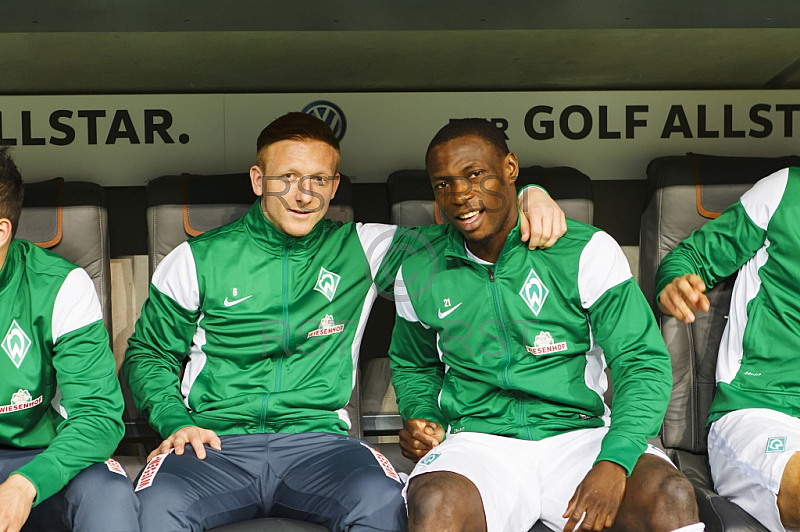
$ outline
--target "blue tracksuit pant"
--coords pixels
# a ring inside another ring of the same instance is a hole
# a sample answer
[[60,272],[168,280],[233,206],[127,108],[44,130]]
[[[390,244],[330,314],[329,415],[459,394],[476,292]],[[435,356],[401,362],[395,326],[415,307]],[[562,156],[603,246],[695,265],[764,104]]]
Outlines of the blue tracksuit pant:
[[[23,528],[23,532],[139,532],[138,515],[139,502],[133,491],[133,487],[128,477],[111,471],[105,463],[96,463],[84,470],[69,482],[61,491],[38,504],[32,509],[30,515]],[[11,449],[7,447],[0,447],[0,482],[4,482],[11,473],[29,462],[44,449]]]
[[197,531],[260,517],[283,517],[318,523],[334,531],[400,531],[406,528],[406,510],[401,493],[403,484],[387,460],[360,440],[348,436],[325,433],[255,434],[221,436],[221,452],[206,446],[207,457],[203,460],[198,459],[190,445],[186,445],[184,455],[167,454],[156,468],[146,466],[137,480],[137,494],[141,502],[140,521],[143,530],[148,532]]

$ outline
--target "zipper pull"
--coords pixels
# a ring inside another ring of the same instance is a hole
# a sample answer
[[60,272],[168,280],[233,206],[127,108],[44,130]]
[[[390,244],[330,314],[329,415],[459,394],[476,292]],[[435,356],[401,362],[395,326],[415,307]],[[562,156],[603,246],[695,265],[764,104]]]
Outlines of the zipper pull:
[[492,269],[490,267],[488,270],[489,274],[489,278],[490,282],[494,282],[495,281],[495,277]]

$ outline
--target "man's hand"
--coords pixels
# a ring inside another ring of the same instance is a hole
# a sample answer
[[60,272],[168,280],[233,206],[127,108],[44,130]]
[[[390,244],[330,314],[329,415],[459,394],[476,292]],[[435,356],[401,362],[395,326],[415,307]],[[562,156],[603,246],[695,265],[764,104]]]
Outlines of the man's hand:
[[206,452],[203,445],[206,444],[217,450],[221,450],[221,442],[219,438],[213,431],[195,426],[188,426],[180,429],[162,442],[161,445],[151,452],[147,459],[148,461],[157,455],[167,453],[174,448],[176,455],[183,455],[185,444],[191,444],[198,458],[202,460],[206,457]]
[[19,474],[11,474],[7,480],[0,485],[0,532],[19,532],[29,516],[36,494],[36,488],[27,478]]
[[406,458],[416,462],[426,454],[432,448],[438,446],[440,442],[444,439],[445,434],[443,428],[436,422],[424,419],[409,419],[404,421],[404,427],[399,434],[402,453]]
[[578,486],[568,505],[563,517],[568,519],[563,532],[572,532],[585,514],[585,518],[580,526],[581,530],[601,531],[613,525],[615,519],[624,495],[626,483],[626,472],[620,465],[608,461],[601,461],[594,465],[584,479]]
[[681,277],[676,277],[664,288],[659,297],[658,304],[661,311],[665,314],[671,315],[680,321],[686,323],[691,323],[695,321],[694,311],[708,311],[710,307],[708,297],[704,294],[706,287],[701,278],[694,274],[687,274]]
[[547,193],[536,187],[529,187],[524,189],[518,200],[520,212],[520,226],[521,238],[523,242],[527,241],[529,249],[551,247],[566,231],[566,221],[564,213],[558,205]]

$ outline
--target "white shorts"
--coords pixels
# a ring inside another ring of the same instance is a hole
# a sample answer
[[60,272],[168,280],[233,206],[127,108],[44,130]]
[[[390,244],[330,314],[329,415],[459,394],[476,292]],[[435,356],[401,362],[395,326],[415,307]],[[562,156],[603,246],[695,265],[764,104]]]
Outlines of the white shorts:
[[725,415],[711,425],[708,441],[709,459],[715,491],[740,506],[771,531],[783,532],[797,529],[785,529],[780,521],[777,498],[784,469],[794,453],[800,451],[800,419],[769,409],[743,409]]
[[[567,520],[562,516],[579,483],[585,478],[600,451],[602,439],[608,431],[607,427],[573,431],[538,441],[531,441],[485,434],[465,432],[450,436],[439,446],[433,449],[417,463],[409,478],[436,471],[454,472],[468,478],[477,488],[481,496],[486,517],[488,532],[513,531],[528,531],[538,519],[554,530],[562,530]],[[669,460],[661,450],[649,445],[645,452]],[[402,494],[406,496],[408,483]]]

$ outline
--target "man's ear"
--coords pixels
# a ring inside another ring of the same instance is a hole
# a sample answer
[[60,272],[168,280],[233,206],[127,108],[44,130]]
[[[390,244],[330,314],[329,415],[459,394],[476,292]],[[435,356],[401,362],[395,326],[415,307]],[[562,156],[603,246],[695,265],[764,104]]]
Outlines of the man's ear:
[[4,248],[9,244],[12,239],[13,227],[10,220],[7,218],[0,218],[0,248]]
[[335,176],[334,177],[330,199],[333,199],[339,186],[341,178],[340,172],[336,172]]
[[251,185],[254,192],[257,196],[262,196],[263,192],[263,174],[261,170],[258,165],[255,165],[250,168],[250,173]]
[[504,163],[505,164],[506,176],[509,183],[513,183],[516,181],[519,174],[519,164],[517,159],[514,153],[511,152],[506,155]]

